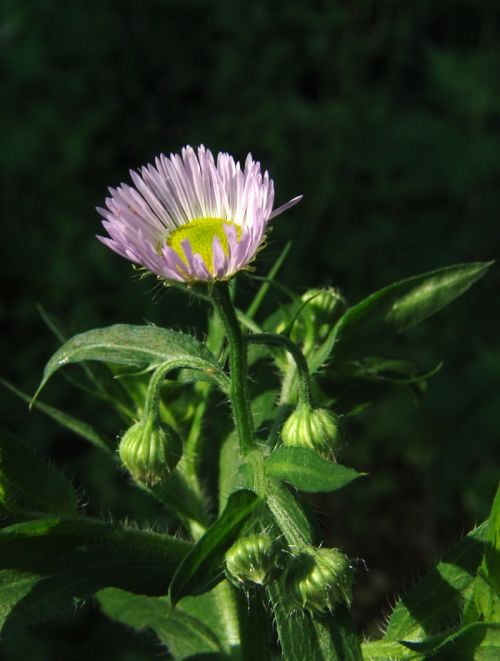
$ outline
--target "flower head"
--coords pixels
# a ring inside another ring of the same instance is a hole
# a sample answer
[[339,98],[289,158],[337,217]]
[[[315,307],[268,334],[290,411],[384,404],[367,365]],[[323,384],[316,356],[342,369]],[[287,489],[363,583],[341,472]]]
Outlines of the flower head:
[[351,600],[352,569],[348,558],[336,548],[318,548],[308,547],[292,559],[284,578],[284,584],[291,604],[296,607],[305,609],[312,613],[322,613],[328,611],[333,611],[336,605],[343,602],[350,604]]
[[185,282],[226,280],[251,262],[265,239],[267,221],[299,202],[301,195],[273,211],[274,185],[267,171],[262,174],[260,164],[248,154],[243,168],[229,154],[220,152],[215,159],[210,150],[201,145],[196,151],[187,145],[180,154],[161,155],[155,159],[155,165],[148,164],[136,172],[130,172],[135,187],[124,184],[115,189],[109,188],[111,196],[106,199],[106,209],[98,209],[108,236],[98,238],[115,252],[164,279]]
[[341,433],[337,416],[326,408],[315,408],[309,405],[299,404],[285,422],[281,431],[281,435],[284,445],[304,447],[314,450],[326,458],[330,457],[331,453],[339,447],[341,439]]

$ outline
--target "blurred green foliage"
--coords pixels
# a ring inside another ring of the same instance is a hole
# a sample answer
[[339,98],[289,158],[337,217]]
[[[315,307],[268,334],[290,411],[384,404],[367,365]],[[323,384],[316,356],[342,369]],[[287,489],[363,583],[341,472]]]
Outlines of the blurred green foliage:
[[[134,281],[129,265],[92,238],[100,228],[94,207],[103,203],[107,187],[128,179],[128,170],[152,159],[156,153],[202,142],[214,150],[224,149],[243,159],[249,150],[273,173],[279,203],[300,192],[305,198],[299,206],[278,220],[258,264],[261,273],[270,267],[286,239],[293,238],[294,248],[281,274],[284,281],[302,291],[315,284],[338,285],[350,302],[396,279],[452,263],[496,258],[500,243],[495,214],[499,201],[500,150],[499,5],[493,0],[314,0],[265,1],[205,0],[67,0],[4,0],[1,6],[0,33],[2,90],[0,163],[4,185],[2,217],[2,374],[24,390],[33,390],[56,343],[35,310],[38,302],[64,321],[70,333],[116,322],[141,323],[144,319],[176,327],[204,320],[202,309],[174,292],[153,291],[152,280]],[[389,348],[392,355],[416,359],[425,370],[446,361],[419,404],[408,389],[385,396],[348,427],[344,461],[374,476],[342,496],[314,500],[323,517],[327,541],[366,561],[370,571],[359,570],[357,596],[359,624],[372,632],[391,594],[407,585],[452,541],[486,515],[497,475],[494,459],[499,424],[498,385],[500,377],[498,267],[466,297]],[[3,391],[1,423],[55,459],[85,490],[86,509],[161,521],[162,513],[115,474],[109,461]],[[117,634],[115,626],[86,609],[76,624],[61,622],[3,647],[9,660],[31,643],[30,659],[98,658],[91,641],[107,640],[98,655],[141,660],[159,652],[141,638]],[[60,380],[50,386],[50,400],[85,418],[108,415]],[[240,296],[250,298],[255,286],[243,281]],[[109,433],[122,432],[109,420]],[[81,649],[81,629],[89,632]]]

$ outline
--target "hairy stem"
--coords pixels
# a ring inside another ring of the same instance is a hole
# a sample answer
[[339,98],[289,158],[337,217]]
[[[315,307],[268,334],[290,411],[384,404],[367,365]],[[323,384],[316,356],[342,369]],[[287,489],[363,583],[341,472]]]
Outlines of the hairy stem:
[[212,292],[212,298],[215,309],[222,323],[228,341],[230,374],[231,379],[230,392],[230,397],[241,453],[245,455],[255,448],[252,419],[247,388],[247,363],[246,344],[242,334],[230,296],[227,282],[218,282],[213,285]]

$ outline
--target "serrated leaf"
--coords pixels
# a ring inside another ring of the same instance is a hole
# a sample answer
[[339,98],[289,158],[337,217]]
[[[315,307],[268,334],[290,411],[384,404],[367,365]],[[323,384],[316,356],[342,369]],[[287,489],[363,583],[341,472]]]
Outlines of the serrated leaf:
[[373,353],[377,348],[391,340],[394,336],[419,323],[437,312],[466,291],[485,274],[492,264],[479,262],[455,265],[405,279],[388,286],[374,293],[346,311],[334,327],[322,346],[313,354],[309,361],[311,372],[316,371],[329,357],[336,363],[356,357],[362,357]]
[[246,490],[240,490],[231,495],[225,508],[218,520],[204,534],[181,564],[173,577],[169,592],[172,604],[176,604],[183,596],[200,594],[207,591],[216,585],[223,578],[223,559],[225,551],[230,547],[235,540],[242,526],[260,501],[254,493]]
[[400,598],[391,615],[384,638],[386,640],[413,641],[423,641],[431,635],[440,633],[444,630],[454,626],[461,620],[463,601],[466,590],[471,586],[483,556],[488,527],[487,521],[470,533],[445,555],[441,561],[408,592]]
[[266,472],[276,478],[286,481],[300,490],[307,492],[328,492],[340,489],[363,475],[351,468],[323,459],[312,450],[307,448],[281,446],[265,459]]
[[136,629],[152,629],[169,650],[175,659],[184,660],[198,654],[215,652],[222,653],[222,646],[213,631],[197,618],[179,609],[172,609],[166,597],[150,597],[143,595],[139,595],[115,588],[108,588],[98,592],[97,596],[103,611],[111,618]]
[[[39,400],[33,401],[33,406],[50,417],[63,426],[106,452],[112,452],[113,442],[96,429],[90,424],[64,412],[50,405],[44,403]],[[14,394],[24,401],[29,404],[33,398],[21,391],[7,381],[0,378],[0,382]]]
[[116,587],[145,594],[160,595],[165,593],[170,578],[181,560],[191,548],[189,544],[165,535],[126,528],[120,525],[81,518],[65,519],[54,517],[17,524],[0,530],[0,629],[6,634],[73,608],[76,602],[105,587]]
[[225,378],[215,357],[202,343],[192,336],[179,332],[154,326],[138,326],[122,324],[117,324],[109,327],[91,330],[74,336],[59,348],[46,365],[41,383],[36,393],[35,398],[51,376],[64,365],[90,360],[99,361],[145,370],[152,369],[171,360],[179,361],[179,367],[187,367],[199,369],[207,375],[221,376]]
[[54,514],[75,514],[77,507],[77,496],[73,487],[63,474],[49,464],[9,433],[5,431],[0,431],[0,502],[8,511],[15,512],[21,511]]

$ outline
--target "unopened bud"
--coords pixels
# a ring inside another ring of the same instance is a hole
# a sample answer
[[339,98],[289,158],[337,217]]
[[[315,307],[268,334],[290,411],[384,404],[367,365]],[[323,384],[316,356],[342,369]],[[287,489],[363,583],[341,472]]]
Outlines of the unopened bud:
[[226,553],[225,560],[228,577],[237,583],[255,583],[264,586],[274,579],[279,571],[279,548],[275,541],[265,534],[256,534],[240,538]]
[[296,606],[312,612],[320,613],[333,610],[337,604],[344,602],[349,604],[351,600],[352,570],[348,558],[337,549],[317,548],[310,547],[292,559],[285,576],[285,589],[292,603]]
[[120,459],[135,481],[151,486],[166,478],[176,466],[182,454],[182,442],[176,431],[151,415],[151,418],[141,420],[130,427],[122,437],[119,447]]
[[331,288],[317,289],[307,290],[301,297],[303,303],[298,322],[294,324],[291,335],[292,340],[303,344],[305,354],[320,342],[325,339],[333,326],[345,310],[346,304],[344,299],[337,290]]
[[286,421],[282,429],[281,436],[285,445],[303,447],[313,449],[319,454],[328,458],[332,452],[338,449],[341,441],[341,433],[337,416],[326,408],[315,408],[309,405],[300,404]]

